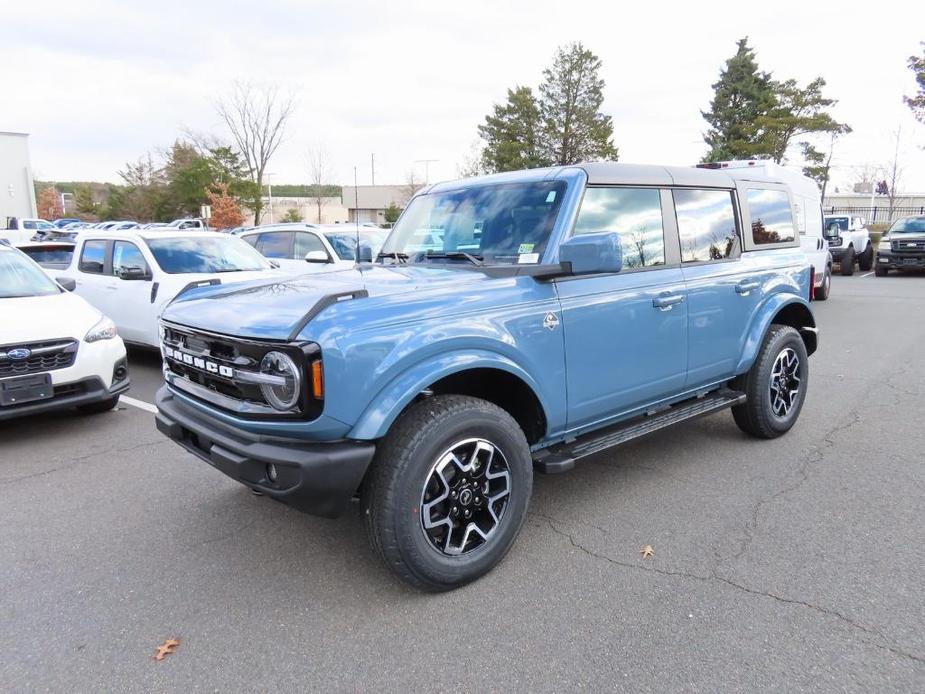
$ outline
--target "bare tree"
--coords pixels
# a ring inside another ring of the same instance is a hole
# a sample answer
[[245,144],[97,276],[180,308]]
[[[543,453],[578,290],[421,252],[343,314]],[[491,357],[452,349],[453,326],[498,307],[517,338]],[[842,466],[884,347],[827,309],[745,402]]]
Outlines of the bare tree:
[[317,223],[322,223],[322,209],[328,202],[326,187],[330,182],[332,176],[331,171],[329,154],[325,146],[317,146],[310,149],[307,156],[310,185],[310,195],[316,207]]
[[406,173],[405,184],[399,188],[403,199],[399,206],[404,208],[417,191],[424,186],[424,181],[418,178],[414,169],[412,168]]
[[885,194],[888,201],[888,222],[892,222],[895,209],[899,200],[898,188],[902,185],[902,180],[904,169],[900,154],[902,133],[901,126],[893,132],[894,146],[894,151],[892,159],[881,166],[883,180],[886,184],[886,189]]
[[281,96],[277,86],[259,87],[247,82],[236,82],[230,94],[216,102],[216,110],[228,128],[234,142],[244,159],[256,186],[256,198],[253,202],[255,225],[259,225],[263,204],[262,198],[263,184],[269,162],[279,146],[284,135],[286,125],[295,108],[292,95]]

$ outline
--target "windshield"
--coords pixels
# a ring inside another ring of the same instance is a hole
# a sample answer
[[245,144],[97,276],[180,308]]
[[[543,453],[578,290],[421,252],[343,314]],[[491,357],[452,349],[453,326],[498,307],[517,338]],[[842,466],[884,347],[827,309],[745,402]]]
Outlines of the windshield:
[[146,242],[162,271],[171,274],[206,273],[264,270],[272,267],[267,260],[248,244],[235,236],[215,236],[148,239]]
[[831,228],[833,224],[837,224],[840,230],[847,231],[849,228],[849,217],[834,217],[826,216],[825,219],[825,228],[827,229]]
[[898,220],[890,227],[888,233],[925,233],[925,217],[912,217]]
[[541,181],[537,182],[477,186],[416,197],[402,215],[382,249],[382,254],[396,254],[409,262],[427,262],[433,258],[465,260],[467,255],[491,264],[534,263],[540,262],[559,210],[566,187],[565,181]]
[[32,261],[20,253],[11,251],[2,251],[0,255],[0,299],[9,298],[43,296],[57,294],[61,291],[55,283]]
[[[345,226],[345,230],[325,231],[324,234],[340,259],[354,261],[356,254],[357,233],[356,226],[351,230]],[[359,232],[360,243],[370,247],[373,259],[379,253],[388,234],[383,231],[372,231],[368,228],[361,228]]]

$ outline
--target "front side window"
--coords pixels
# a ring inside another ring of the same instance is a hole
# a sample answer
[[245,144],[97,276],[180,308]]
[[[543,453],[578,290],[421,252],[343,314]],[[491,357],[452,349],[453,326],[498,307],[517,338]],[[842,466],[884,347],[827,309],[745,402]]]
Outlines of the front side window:
[[13,251],[0,251],[0,299],[51,295],[60,293],[60,289],[45,273],[42,269],[31,260],[19,252]]
[[134,243],[123,241],[117,241],[114,243],[113,254],[112,271],[114,276],[120,276],[123,270],[130,268],[138,268],[148,274],[148,267],[143,255],[140,250]]
[[786,242],[793,242],[795,238],[795,230],[792,209],[788,195],[784,190],[751,188],[747,192],[747,200],[751,221],[752,239],[756,245],[772,244]]
[[279,259],[291,259],[291,232],[266,232],[259,235],[257,239],[255,247],[264,257]]
[[380,230],[372,230],[368,228],[357,230],[344,225],[346,231],[323,232],[326,238],[333,248],[340,259],[354,261],[356,257],[357,237],[359,232],[359,244],[370,247],[373,259],[377,256],[388,234]]
[[684,189],[673,191],[681,248],[682,262],[700,262],[736,258],[740,252],[740,245],[736,227],[736,221],[732,191]]
[[414,198],[402,215],[381,250],[381,254],[397,256],[410,263],[444,262],[453,261],[466,262],[475,259],[489,265],[536,263],[540,262],[558,215],[566,188],[565,181],[539,181],[533,182],[471,186],[449,191],[420,195]]
[[611,188],[588,188],[585,192],[574,230],[575,235],[599,232],[616,232],[620,234],[624,269],[637,269],[665,264],[665,246],[660,194],[657,189]]
[[90,240],[85,243],[81,252],[78,268],[81,272],[92,274],[102,274],[104,270],[106,244],[106,240]]
[[309,252],[315,252],[320,251],[327,255],[327,251],[322,241],[317,235],[307,232],[295,232],[295,250],[294,254],[296,259],[304,259]]
[[237,237],[220,236],[217,234],[213,237],[209,236],[158,238],[145,240],[157,263],[163,271],[170,274],[213,273],[264,270],[273,268],[268,261],[249,245]]

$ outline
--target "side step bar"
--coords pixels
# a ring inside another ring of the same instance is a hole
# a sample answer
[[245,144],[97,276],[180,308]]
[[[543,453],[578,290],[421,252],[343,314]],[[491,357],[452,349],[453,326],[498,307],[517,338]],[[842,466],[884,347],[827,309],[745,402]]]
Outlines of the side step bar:
[[576,460],[619,445],[681,422],[710,414],[743,403],[746,397],[744,393],[723,388],[668,407],[585,435],[571,441],[555,445],[537,452],[534,456],[534,466],[537,472],[548,474],[562,473],[574,468]]

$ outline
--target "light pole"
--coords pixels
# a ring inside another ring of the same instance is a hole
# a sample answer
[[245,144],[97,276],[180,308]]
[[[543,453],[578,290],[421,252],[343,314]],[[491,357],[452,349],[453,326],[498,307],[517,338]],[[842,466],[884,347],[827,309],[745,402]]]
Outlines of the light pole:
[[269,223],[273,225],[273,206],[271,177],[275,174],[268,172],[265,175],[267,179],[268,191],[268,205]]
[[426,159],[422,160],[417,160],[413,163],[425,163],[425,185],[429,184],[429,164],[437,162],[440,160],[432,159]]

